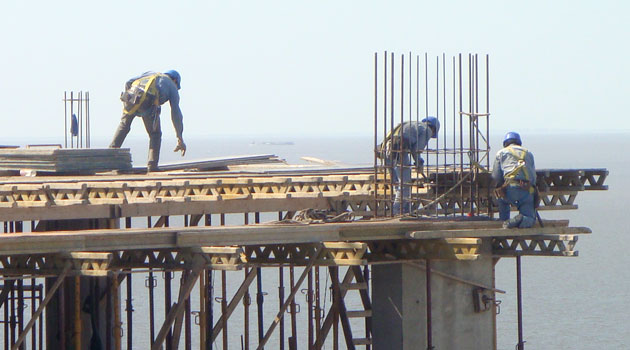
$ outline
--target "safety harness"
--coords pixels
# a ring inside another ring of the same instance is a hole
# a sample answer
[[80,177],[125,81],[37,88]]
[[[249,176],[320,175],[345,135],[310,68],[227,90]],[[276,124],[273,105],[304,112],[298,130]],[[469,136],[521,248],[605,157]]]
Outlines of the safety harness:
[[[528,152],[528,150],[520,146],[518,149],[511,146],[506,147],[508,152],[514,156],[517,160],[517,166],[512,170],[504,175],[505,185],[517,185],[523,189],[527,190],[531,193],[534,193],[534,185],[531,180],[528,172],[526,166],[525,158]],[[519,173],[523,173],[525,180],[517,179],[515,178]]]
[[388,133],[382,143],[378,146],[377,153],[377,157],[381,159],[385,159],[389,157],[390,152],[400,150],[403,142],[401,134],[402,134],[402,123],[401,123]]
[[156,79],[159,77],[168,77],[165,75],[160,73],[156,73],[134,80],[130,88],[121,94],[121,99],[124,104],[124,114],[134,114],[142,107],[155,106],[159,106],[159,92],[156,86]]

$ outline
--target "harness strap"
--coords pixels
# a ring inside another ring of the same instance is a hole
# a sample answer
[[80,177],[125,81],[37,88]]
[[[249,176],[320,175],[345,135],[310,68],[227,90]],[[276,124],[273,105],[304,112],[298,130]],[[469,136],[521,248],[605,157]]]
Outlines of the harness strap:
[[134,87],[140,87],[143,91],[142,95],[139,102],[133,105],[133,107],[129,110],[124,109],[125,114],[132,114],[138,111],[138,110],[144,103],[146,99],[148,94],[155,96],[153,103],[154,106],[159,106],[159,91],[156,87],[155,80],[156,82],[157,77],[164,76],[166,75],[160,73],[156,73],[145,77],[140,78],[134,81],[131,86]]
[[518,182],[515,178],[521,172],[522,172],[526,180],[530,185],[529,191],[533,193],[533,185],[530,178],[528,171],[526,171],[526,165],[525,158],[528,152],[528,150],[524,148],[520,147],[522,149],[515,149],[512,147],[507,147],[508,152],[514,156],[518,161],[517,166],[511,171],[504,175],[504,177],[506,180],[506,185]]

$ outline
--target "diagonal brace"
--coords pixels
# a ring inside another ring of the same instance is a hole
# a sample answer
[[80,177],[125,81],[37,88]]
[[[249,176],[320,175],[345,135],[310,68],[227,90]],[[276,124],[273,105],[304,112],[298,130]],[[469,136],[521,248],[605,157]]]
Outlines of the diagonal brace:
[[151,348],[153,350],[159,350],[166,337],[166,336],[174,321],[183,313],[184,309],[185,301],[189,296],[200,274],[206,265],[204,259],[199,256],[195,256],[191,272],[185,282],[180,289],[178,300],[173,306],[169,312]]

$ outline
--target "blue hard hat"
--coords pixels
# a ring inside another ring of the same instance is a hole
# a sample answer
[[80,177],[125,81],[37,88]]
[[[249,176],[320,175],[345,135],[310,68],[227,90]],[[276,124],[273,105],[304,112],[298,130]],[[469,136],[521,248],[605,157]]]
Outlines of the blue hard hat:
[[516,132],[508,132],[504,137],[503,143],[503,147],[507,147],[510,144],[514,143],[520,146],[522,143],[520,135]]
[[177,71],[173,70],[169,70],[164,73],[164,74],[169,76],[169,77],[175,81],[178,91],[181,87],[181,79],[180,75]]
[[439,132],[440,128],[440,124],[439,120],[435,117],[431,116],[427,116],[429,117],[423,119],[421,122],[426,123],[432,130],[432,134],[431,138],[437,138],[437,133]]

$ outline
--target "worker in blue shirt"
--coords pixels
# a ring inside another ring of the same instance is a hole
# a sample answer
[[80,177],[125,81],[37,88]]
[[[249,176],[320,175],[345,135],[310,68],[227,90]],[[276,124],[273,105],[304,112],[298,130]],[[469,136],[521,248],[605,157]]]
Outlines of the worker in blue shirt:
[[147,168],[149,172],[158,170],[158,165],[162,134],[160,120],[161,105],[170,101],[171,117],[178,141],[174,152],[181,151],[183,157],[187,147],[183,140],[183,118],[179,103],[179,95],[178,91],[181,87],[181,78],[178,72],[174,70],[170,70],[163,73],[147,72],[126,82],[124,92],[120,95],[124,106],[121,121],[109,148],[120,148],[130,129],[133,119],[137,116],[141,117],[150,139],[149,146],[148,164]]
[[420,121],[407,121],[400,124],[387,136],[385,141],[380,146],[379,157],[384,159],[386,165],[391,166],[391,174],[394,185],[395,196],[392,208],[394,216],[401,213],[401,199],[405,201],[402,213],[409,213],[411,208],[410,197],[411,165],[413,159],[413,165],[419,167],[422,172],[424,161],[420,154],[426,147],[431,138],[436,138],[440,127],[439,119],[430,116]]
[[[492,174],[492,183],[491,188],[496,187],[494,192],[499,202],[499,217],[503,222],[503,228],[528,228],[533,226],[535,222],[534,196],[536,181],[536,174],[533,154],[523,147],[520,135],[515,132],[509,132],[504,136],[503,147],[497,154],[494,162]],[[510,220],[510,205],[515,205],[520,213]]]

